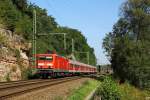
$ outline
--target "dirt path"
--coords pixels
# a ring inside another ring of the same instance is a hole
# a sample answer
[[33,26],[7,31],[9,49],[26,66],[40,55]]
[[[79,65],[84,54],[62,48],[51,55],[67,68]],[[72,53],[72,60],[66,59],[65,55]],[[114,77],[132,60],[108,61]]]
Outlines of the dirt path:
[[75,80],[68,82],[63,83],[55,86],[53,86],[39,90],[33,92],[27,93],[23,95],[16,97],[10,98],[12,99],[6,99],[9,100],[66,100],[66,99],[70,94],[72,90],[79,88],[82,84],[83,83],[88,80],[90,79],[88,78],[83,78],[81,79]]

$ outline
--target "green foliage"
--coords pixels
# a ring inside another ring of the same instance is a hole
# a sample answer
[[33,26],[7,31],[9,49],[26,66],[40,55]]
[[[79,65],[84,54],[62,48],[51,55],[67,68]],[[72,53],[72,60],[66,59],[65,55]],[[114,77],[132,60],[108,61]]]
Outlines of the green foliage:
[[3,19],[0,19],[0,28],[6,28],[6,25]]
[[12,1],[16,6],[19,10],[25,11],[27,7],[27,0],[12,0]]
[[[101,100],[145,100],[147,96],[148,98],[150,94],[150,92],[148,91],[139,89],[134,86],[129,84],[129,83],[126,82],[121,84],[118,84],[109,77],[106,78],[106,76],[104,80],[98,88],[92,100],[99,100],[97,99],[101,98]],[[113,97],[116,96],[116,98]]]
[[112,43],[113,39],[112,41],[113,37],[112,33],[108,33],[110,34],[106,34],[106,36],[103,40],[103,48],[105,48],[105,52],[107,53],[106,55],[110,61],[112,59],[110,58],[112,53],[112,49],[113,43],[112,45],[113,41]]
[[16,10],[16,9],[12,2],[10,1],[12,0],[1,0],[0,3],[0,20],[1,18],[4,22],[5,21],[6,24],[8,29],[13,31],[14,30],[16,21],[20,18],[20,12]]
[[73,91],[73,92],[68,98],[68,100],[84,100],[95,88],[96,90],[97,85],[101,84],[97,81],[95,80],[87,80],[89,81],[85,81],[80,88],[77,89]]
[[107,77],[106,77],[97,90],[95,95],[99,96],[100,98],[101,96],[101,100],[120,100],[121,98],[121,93],[117,85],[111,78]]
[[[29,39],[29,37],[31,37],[31,33],[32,33],[32,20],[31,19],[29,19],[29,17],[26,16],[24,16],[16,22],[16,26],[14,30],[16,34],[19,34],[20,35],[20,34],[23,35],[26,39]],[[30,34],[29,34],[30,33]],[[29,36],[28,36],[29,35]]]
[[24,68],[24,67],[21,62],[20,55],[21,57],[20,52],[20,51],[16,49],[15,52],[17,60],[17,62],[21,71],[21,75],[22,79],[26,79],[24,80],[29,79],[37,78],[39,76],[35,76],[32,72],[33,72],[33,69],[29,67],[30,68]]
[[[26,42],[28,42],[32,41],[33,19],[33,10],[36,10],[37,20],[37,34],[47,34],[47,36],[37,36],[37,53],[47,53],[47,50],[55,51],[60,55],[67,56],[71,54],[72,53],[71,48],[71,43],[72,37],[75,41],[75,50],[78,51],[86,52],[89,51],[90,53],[90,64],[95,65],[96,65],[96,58],[94,53],[94,49],[90,47],[87,43],[87,41],[80,31],[66,27],[62,27],[56,22],[54,17],[48,15],[46,10],[39,7],[33,4],[30,4],[26,1],[28,0],[4,0],[0,1],[0,25],[2,22],[2,25],[6,25],[6,28],[10,30],[16,34],[23,36],[26,40]],[[67,33],[66,37],[67,39],[67,48],[65,51],[64,46],[64,39],[63,35],[49,35],[49,33]],[[87,59],[84,54],[76,54],[77,61],[78,60],[82,62],[87,63]]]
[[34,69],[30,68],[26,68],[28,69],[24,69],[22,72],[22,79],[36,79],[40,77],[38,75],[33,73],[34,71]]
[[7,82],[11,81],[10,78],[10,74],[9,72],[6,76],[6,78]]
[[18,63],[20,60],[20,55],[21,57],[20,52],[18,49],[17,49],[15,49],[15,52]]
[[[76,52],[75,53],[75,58],[76,56],[77,60],[82,62],[87,63],[87,59],[86,54],[82,54],[78,52],[86,52],[89,51],[90,63],[90,64],[95,65],[96,63],[96,58],[94,53],[94,49],[92,48],[88,45],[87,46],[87,41],[85,37],[83,36],[81,32],[75,29],[73,29],[66,27],[59,27],[55,30],[54,30],[55,32],[60,33],[67,33],[66,38],[67,45],[67,49],[65,50],[64,51],[63,36],[57,36],[55,37],[53,36],[55,40],[54,39],[53,43],[55,42],[59,45],[56,45],[56,48],[59,48],[55,50],[58,51],[60,51],[59,54],[68,55],[70,55],[72,52],[71,47],[72,49],[72,39],[74,39],[74,41],[75,51],[78,51]],[[63,44],[60,47],[59,43]],[[54,41],[57,40],[59,41]]]
[[7,42],[7,37],[2,34],[0,34],[0,44],[2,44],[7,45],[8,41]]
[[145,100],[147,96],[148,98],[150,94],[150,92],[143,90],[138,89],[128,83],[124,83],[124,84],[119,85],[120,90],[122,94],[121,99],[122,100]]
[[[112,35],[107,35],[104,40],[104,44],[107,44],[103,46],[108,54],[110,54],[109,57],[111,57],[111,63],[114,70],[116,76],[118,76],[123,80],[127,80],[131,83],[140,88],[144,88],[149,89],[150,87],[150,62],[149,64],[150,54],[149,48],[150,46],[150,29],[149,31],[150,25],[150,15],[146,10],[150,5],[150,1],[148,0],[127,0],[129,1],[125,2],[122,8],[121,17],[115,25],[114,24]],[[112,49],[111,53],[108,52]],[[113,44],[112,46],[111,48],[111,44]],[[111,40],[111,42],[108,41]]]

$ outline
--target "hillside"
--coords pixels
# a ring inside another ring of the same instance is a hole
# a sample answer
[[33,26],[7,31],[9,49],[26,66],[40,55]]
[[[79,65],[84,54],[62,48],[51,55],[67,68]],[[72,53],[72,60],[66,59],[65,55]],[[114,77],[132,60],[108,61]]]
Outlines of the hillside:
[[[96,65],[96,58],[94,53],[94,49],[89,46],[86,39],[82,34],[81,32],[76,29],[74,29],[67,27],[63,27],[56,22],[54,17],[48,15],[46,10],[39,7],[33,4],[31,4],[26,0],[2,0],[4,1],[0,1],[0,27],[1,31],[0,38],[0,59],[4,59],[7,61],[4,61],[0,60],[0,68],[2,72],[1,74],[3,74],[2,80],[10,80],[10,76],[11,70],[13,70],[18,78],[19,79],[21,79],[23,75],[23,72],[27,70],[29,66],[29,59],[32,55],[32,49],[31,45],[33,30],[33,10],[36,10],[37,16],[37,34],[41,34],[44,33],[49,35],[43,36],[37,36],[37,53],[45,53],[49,50],[54,51],[58,54],[63,56],[67,56],[71,55],[72,51],[71,49],[72,47],[71,41],[74,39],[75,51],[82,52],[89,52],[90,61],[89,61],[91,65]],[[75,56],[77,60],[83,62],[83,63],[87,63],[87,59],[86,54],[82,54],[76,53]],[[64,46],[63,42],[65,40],[64,39],[63,35],[50,35],[47,33],[67,33],[66,38],[67,47],[65,51]],[[6,66],[9,66],[8,69],[7,73],[4,75],[3,73],[7,71],[2,70],[6,68]],[[25,59],[26,64],[22,65],[22,60],[21,58]],[[12,67],[11,61],[14,61],[14,66],[16,66],[17,67]],[[8,64],[9,60],[10,58],[10,64],[9,62]],[[18,79],[13,79],[16,80]]]

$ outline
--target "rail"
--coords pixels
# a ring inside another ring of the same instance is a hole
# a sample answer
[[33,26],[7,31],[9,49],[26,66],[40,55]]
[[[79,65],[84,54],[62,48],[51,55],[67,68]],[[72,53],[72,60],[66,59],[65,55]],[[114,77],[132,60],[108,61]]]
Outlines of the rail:
[[27,82],[29,81],[24,81],[16,83],[14,82],[15,83],[10,83],[8,84],[4,83],[5,85],[2,85],[1,83],[0,88],[0,100],[4,100],[8,98],[23,94],[28,93],[26,92],[31,92],[35,90],[41,89],[51,86],[59,84],[70,81],[76,80],[82,78],[80,77],[70,77],[66,78],[53,79],[49,80],[34,80],[33,82],[31,81]]

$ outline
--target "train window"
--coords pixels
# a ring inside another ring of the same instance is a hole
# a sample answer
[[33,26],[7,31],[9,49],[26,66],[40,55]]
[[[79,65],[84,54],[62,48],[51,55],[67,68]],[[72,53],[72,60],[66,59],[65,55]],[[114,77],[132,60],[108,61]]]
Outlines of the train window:
[[48,57],[44,57],[46,56],[42,57],[38,57],[38,60],[45,60],[52,61],[53,59],[54,58],[50,56]]
[[53,57],[51,55],[50,57],[46,57],[46,60],[53,60]]
[[70,67],[73,68],[73,64],[70,64]]

